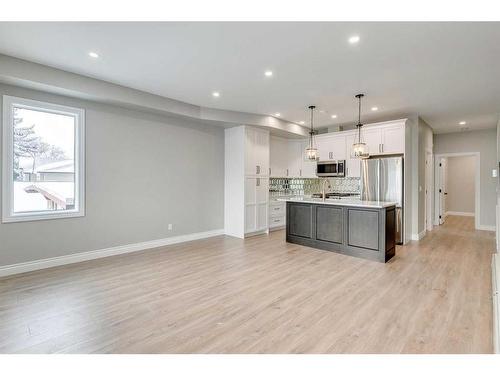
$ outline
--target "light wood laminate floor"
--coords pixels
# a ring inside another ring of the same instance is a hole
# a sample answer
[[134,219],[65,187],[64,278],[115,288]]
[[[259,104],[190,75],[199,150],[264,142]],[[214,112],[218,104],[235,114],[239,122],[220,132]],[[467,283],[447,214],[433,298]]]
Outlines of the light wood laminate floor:
[[282,231],[243,240],[223,236],[136,253],[71,265],[0,279],[0,353],[68,353],[492,353],[492,316],[490,262],[494,246],[494,233],[473,230],[473,218],[449,217],[445,225],[435,229],[422,240],[397,249],[397,254],[387,265],[286,243]]

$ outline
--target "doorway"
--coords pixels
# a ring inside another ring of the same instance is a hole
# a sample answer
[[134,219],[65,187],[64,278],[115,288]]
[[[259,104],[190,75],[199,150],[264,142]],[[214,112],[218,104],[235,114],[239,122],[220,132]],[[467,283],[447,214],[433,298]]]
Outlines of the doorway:
[[434,221],[435,225],[440,225],[444,224],[448,215],[463,216],[467,216],[474,217],[475,228],[479,230],[480,198],[480,157],[479,153],[455,153],[453,154],[440,154],[435,156],[435,188]]

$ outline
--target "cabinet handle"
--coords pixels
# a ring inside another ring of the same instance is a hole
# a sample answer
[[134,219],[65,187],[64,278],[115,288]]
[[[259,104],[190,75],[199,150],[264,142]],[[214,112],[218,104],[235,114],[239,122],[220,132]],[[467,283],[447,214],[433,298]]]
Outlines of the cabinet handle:
[[299,169],[299,176],[302,176],[302,169]]
[[280,220],[279,219],[275,219],[274,222],[279,222]]
[[256,181],[256,186],[260,186],[260,178],[257,178]]
[[256,174],[260,174],[260,167],[258,164],[256,167]]
[[380,154],[381,152],[381,144],[379,144],[379,150],[378,150]]
[[384,151],[384,144],[381,144],[382,150],[382,154]]

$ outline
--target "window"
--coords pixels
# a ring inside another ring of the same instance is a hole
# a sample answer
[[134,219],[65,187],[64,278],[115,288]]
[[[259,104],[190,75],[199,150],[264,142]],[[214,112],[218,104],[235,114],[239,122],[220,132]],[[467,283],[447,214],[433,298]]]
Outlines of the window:
[[3,157],[2,200],[3,222],[10,222],[75,217],[84,215],[84,110],[80,109],[9,96],[3,96]]

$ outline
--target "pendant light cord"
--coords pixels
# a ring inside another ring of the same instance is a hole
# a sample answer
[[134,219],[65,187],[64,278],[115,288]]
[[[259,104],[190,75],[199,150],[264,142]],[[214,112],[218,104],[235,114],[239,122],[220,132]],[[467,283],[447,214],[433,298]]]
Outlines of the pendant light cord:
[[357,93],[356,98],[358,98],[358,122],[357,126],[358,130],[358,143],[361,143],[361,127],[364,125],[362,125],[360,120],[361,118],[361,100],[363,96],[364,98],[364,94],[358,94]]
[[310,133],[310,147],[312,150],[313,146],[313,137],[314,133],[313,120],[313,112],[315,108],[316,107],[312,105],[308,107],[311,111],[310,117],[310,121],[311,125],[309,135]]

